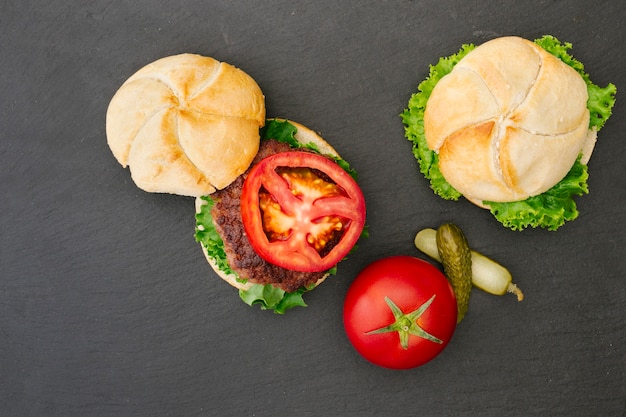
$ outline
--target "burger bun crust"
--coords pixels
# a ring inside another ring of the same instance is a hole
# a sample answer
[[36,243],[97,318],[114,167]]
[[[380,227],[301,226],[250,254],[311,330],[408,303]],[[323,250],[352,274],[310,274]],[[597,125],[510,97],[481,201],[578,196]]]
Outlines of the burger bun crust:
[[251,77],[240,69],[212,58],[193,54],[181,54],[162,58],[143,67],[126,80],[111,99],[106,116],[107,143],[120,165],[130,168],[131,176],[138,187],[146,191],[193,196],[207,195],[226,186],[245,171],[258,151],[259,141],[259,129],[265,123],[265,102],[261,89]]
[[445,179],[470,201],[480,204],[484,201],[505,202],[518,201],[547,191],[567,174],[592,135],[589,130],[589,112],[586,105],[588,97],[586,83],[576,71],[534,43],[518,37],[502,37],[487,42],[475,48],[456,64],[452,71],[437,83],[427,103],[424,116],[424,129],[429,148],[438,153],[440,170]]

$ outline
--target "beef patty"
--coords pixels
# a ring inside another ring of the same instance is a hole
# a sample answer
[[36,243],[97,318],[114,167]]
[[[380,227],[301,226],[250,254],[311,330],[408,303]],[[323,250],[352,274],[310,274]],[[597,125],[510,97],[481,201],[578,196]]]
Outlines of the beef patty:
[[[210,196],[215,202],[211,212],[216,228],[224,243],[224,247],[228,262],[231,267],[241,278],[257,284],[272,284],[288,292],[293,292],[304,286],[312,285],[324,276],[326,272],[319,272],[313,273],[288,270],[267,262],[256,253],[249,242],[245,233],[240,210],[240,198],[243,184],[249,170],[224,189],[215,192]],[[293,150],[288,144],[273,140],[265,140],[261,142],[259,151],[251,164],[251,167],[257,164],[261,159],[277,153]]]

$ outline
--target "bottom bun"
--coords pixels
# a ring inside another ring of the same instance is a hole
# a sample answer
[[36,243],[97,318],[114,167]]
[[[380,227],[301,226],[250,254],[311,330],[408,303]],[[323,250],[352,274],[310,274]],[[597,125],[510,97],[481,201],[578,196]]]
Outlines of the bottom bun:
[[[314,143],[317,147],[320,153],[325,155],[334,157],[339,158],[340,156],[334,148],[316,132],[299,123],[288,120],[289,123],[297,128],[297,131],[294,136],[297,141],[304,145],[311,143]],[[286,121],[285,119],[275,119],[273,120]]]
[[[288,122],[298,129],[294,136],[298,142],[304,145],[311,143],[315,144],[320,153],[329,156],[340,157],[336,150],[318,134],[314,131],[301,124],[288,120]],[[219,269],[217,262],[209,255],[204,245],[200,244],[203,253],[208,263],[218,276],[235,288],[245,291],[251,288],[255,283],[247,281],[245,277],[240,277],[234,273],[227,273]],[[196,197],[195,202],[195,209],[196,213],[200,212],[203,205],[208,204],[202,197]],[[326,273],[323,277],[316,281],[313,287],[314,288],[323,282],[331,273]],[[285,119],[274,119],[281,121],[286,121]]]

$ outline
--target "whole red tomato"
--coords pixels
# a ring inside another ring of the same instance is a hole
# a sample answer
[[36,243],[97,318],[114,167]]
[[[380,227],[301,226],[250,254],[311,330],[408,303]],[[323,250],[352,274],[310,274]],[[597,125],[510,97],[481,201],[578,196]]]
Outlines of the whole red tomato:
[[344,325],[348,338],[355,348],[365,359],[379,366],[394,369],[407,369],[419,366],[433,359],[446,347],[454,332],[457,320],[457,308],[456,301],[452,288],[443,273],[433,265],[423,260],[408,256],[392,256],[375,261],[362,270],[353,282],[346,295],[343,312]]

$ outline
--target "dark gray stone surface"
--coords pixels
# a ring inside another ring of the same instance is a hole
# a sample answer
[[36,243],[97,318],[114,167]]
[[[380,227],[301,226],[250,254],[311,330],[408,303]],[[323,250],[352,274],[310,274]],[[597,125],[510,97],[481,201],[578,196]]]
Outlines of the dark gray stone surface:
[[[418,172],[398,114],[437,58],[456,52],[462,43],[480,43],[497,36],[513,34],[533,39],[548,33],[574,44],[573,52],[598,85],[626,86],[626,35],[623,3],[616,1],[414,1],[90,1],[26,1],[5,1],[0,7],[0,383],[1,416],[402,416],[623,416],[626,411],[626,256],[626,164],[624,100],[619,95],[613,116],[604,128],[590,164],[590,194],[577,200],[581,216],[554,233],[542,230],[512,232],[500,226],[490,215],[466,202],[446,202],[434,196]],[[268,115],[293,119],[320,131],[357,170],[368,205],[369,238],[339,269],[339,273],[305,298],[310,306],[281,316],[245,306],[231,287],[215,277],[194,240],[194,199],[145,193],[134,186],[127,171],[117,164],[106,144],[105,115],[108,102],[121,83],[141,66],[163,56],[184,52],[205,54],[241,67],[256,79],[266,95]],[[471,245],[507,265],[526,294],[525,301],[474,292],[468,315],[441,356],[423,367],[404,372],[390,371],[369,365],[349,346],[341,321],[342,300],[353,277],[369,262],[387,255],[419,255],[411,242],[418,229],[452,220],[465,230]]]

